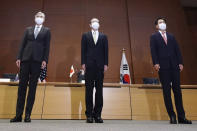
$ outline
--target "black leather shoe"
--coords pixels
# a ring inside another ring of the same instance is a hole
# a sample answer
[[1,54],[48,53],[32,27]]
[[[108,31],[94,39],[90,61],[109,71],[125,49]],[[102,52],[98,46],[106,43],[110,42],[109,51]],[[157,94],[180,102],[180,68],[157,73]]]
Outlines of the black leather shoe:
[[177,124],[177,121],[175,116],[171,116],[170,119],[170,124]]
[[86,122],[89,123],[93,123],[93,117],[87,117],[87,118]]
[[187,118],[178,118],[178,123],[181,124],[192,124],[192,121],[190,120],[185,119]]
[[14,118],[10,120],[10,123],[18,122],[22,122],[22,116],[15,116]]
[[100,117],[95,117],[94,120],[95,118],[95,123],[103,123],[103,119]]
[[25,117],[24,122],[31,122],[30,114],[29,116],[28,113]]

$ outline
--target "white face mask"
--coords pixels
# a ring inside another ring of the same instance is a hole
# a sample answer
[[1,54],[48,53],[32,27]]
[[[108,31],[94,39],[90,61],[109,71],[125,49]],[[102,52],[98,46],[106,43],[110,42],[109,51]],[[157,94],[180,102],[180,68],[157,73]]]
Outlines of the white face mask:
[[98,30],[100,26],[98,22],[93,22],[91,25],[91,26],[94,30]]
[[44,20],[43,18],[37,17],[35,19],[36,24],[40,25],[43,24]]
[[160,25],[159,23],[159,29],[163,31],[167,30],[166,29],[166,24],[165,23],[161,23]]

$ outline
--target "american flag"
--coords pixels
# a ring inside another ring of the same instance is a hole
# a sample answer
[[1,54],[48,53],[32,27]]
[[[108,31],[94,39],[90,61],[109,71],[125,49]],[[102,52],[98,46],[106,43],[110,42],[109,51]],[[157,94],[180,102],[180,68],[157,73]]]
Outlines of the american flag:
[[42,67],[40,73],[40,79],[42,83],[43,81],[47,76],[47,68],[46,66],[43,70]]

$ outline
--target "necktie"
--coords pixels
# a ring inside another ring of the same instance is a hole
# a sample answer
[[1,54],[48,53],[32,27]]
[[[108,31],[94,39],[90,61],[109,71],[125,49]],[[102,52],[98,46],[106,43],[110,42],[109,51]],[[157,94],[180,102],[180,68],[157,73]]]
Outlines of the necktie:
[[39,26],[37,26],[34,32],[34,35],[35,39],[36,39],[39,33]]
[[97,40],[96,39],[96,32],[93,32],[93,37],[95,45],[96,45]]
[[162,36],[164,40],[166,45],[167,45],[167,39],[165,35],[165,31],[163,34],[162,32]]

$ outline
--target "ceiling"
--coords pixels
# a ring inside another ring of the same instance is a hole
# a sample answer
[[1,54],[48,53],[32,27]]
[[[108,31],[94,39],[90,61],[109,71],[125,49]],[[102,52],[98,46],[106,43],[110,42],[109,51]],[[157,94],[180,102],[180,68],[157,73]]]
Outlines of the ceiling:
[[197,7],[197,0],[180,0],[183,6],[186,7]]

